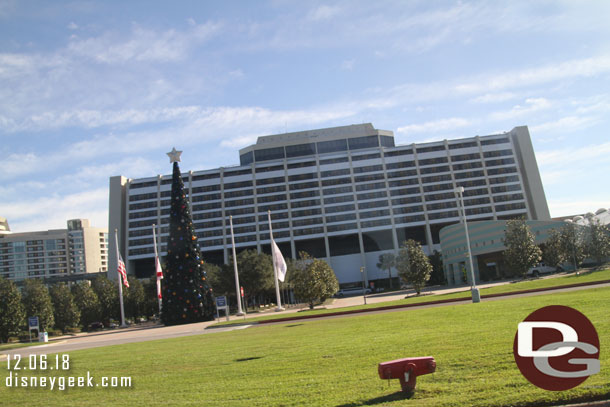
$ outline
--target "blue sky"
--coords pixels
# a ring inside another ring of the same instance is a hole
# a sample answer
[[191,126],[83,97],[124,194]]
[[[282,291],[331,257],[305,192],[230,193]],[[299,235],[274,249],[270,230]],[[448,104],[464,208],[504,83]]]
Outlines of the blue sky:
[[198,170],[238,164],[238,149],[254,143],[258,136],[371,121],[376,128],[394,131],[399,144],[492,134],[521,125],[529,126],[552,216],[575,214],[610,206],[610,23],[610,2],[604,1],[324,1],[178,1],[58,1],[0,0],[0,216],[6,217],[15,232],[65,227],[67,218],[90,218],[95,226],[107,226],[108,180],[113,174],[134,178],[172,173],[166,153],[174,146],[183,151],[181,169]]

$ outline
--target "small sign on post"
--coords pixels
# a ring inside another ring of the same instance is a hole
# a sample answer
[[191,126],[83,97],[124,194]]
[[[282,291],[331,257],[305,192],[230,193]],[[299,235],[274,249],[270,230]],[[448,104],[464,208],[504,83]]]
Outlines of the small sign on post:
[[226,317],[227,322],[229,319],[229,308],[227,302],[226,296],[218,296],[220,297],[216,297],[217,318],[220,319],[219,311],[223,309]]
[[28,318],[28,324],[30,339],[30,344],[32,341],[32,331],[35,331],[35,339],[39,339],[39,320],[37,316],[33,316]]

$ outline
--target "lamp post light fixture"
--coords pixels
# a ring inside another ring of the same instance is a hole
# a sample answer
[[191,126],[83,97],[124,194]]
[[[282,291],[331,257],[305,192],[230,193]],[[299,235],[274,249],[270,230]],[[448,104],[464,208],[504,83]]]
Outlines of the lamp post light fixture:
[[457,208],[461,208],[461,217],[463,221],[466,239],[467,254],[469,265],[471,281],[471,286],[472,302],[476,303],[480,302],[480,294],[479,290],[476,286],[472,256],[468,230],[465,209],[463,198],[464,187],[458,186],[455,190],[456,195],[457,193],[459,203]]

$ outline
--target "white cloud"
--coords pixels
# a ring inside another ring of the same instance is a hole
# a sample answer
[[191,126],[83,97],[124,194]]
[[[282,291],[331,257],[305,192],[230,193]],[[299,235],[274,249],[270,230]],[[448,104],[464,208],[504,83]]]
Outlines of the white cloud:
[[536,125],[531,126],[530,129],[532,134],[567,132],[583,130],[593,125],[599,121],[597,118],[586,116],[566,116],[554,121],[546,122]]
[[555,63],[535,68],[521,70],[494,75],[484,75],[472,80],[461,83],[455,86],[454,89],[458,94],[466,94],[487,93],[506,89],[523,87],[558,81],[570,78],[581,77],[592,77],[601,74],[610,72],[610,55],[600,55],[595,57],[571,60],[559,63]]
[[0,212],[8,220],[13,232],[23,232],[28,231],[65,228],[67,219],[80,218],[86,218],[92,220],[92,226],[107,227],[107,216],[108,188],[99,188],[98,189],[83,191],[75,194],[59,195],[32,200],[15,200],[11,202],[0,202]]
[[517,95],[511,92],[501,92],[499,93],[487,93],[478,97],[471,99],[472,102],[485,104],[490,103],[497,103],[502,102],[513,99],[517,97]]
[[308,19],[315,21],[322,21],[327,20],[335,16],[340,13],[341,9],[337,7],[322,5],[310,11],[308,15]]
[[71,30],[77,30],[79,28],[77,24],[74,22],[70,22],[67,26],[68,29]]
[[414,124],[401,127],[397,129],[397,133],[403,133],[407,134],[418,133],[430,133],[453,129],[468,126],[472,124],[470,120],[462,118],[450,118],[433,121],[431,121],[419,124]]
[[68,46],[68,50],[71,54],[91,58],[99,62],[110,64],[122,63],[130,61],[147,62],[160,62],[180,60],[186,56],[186,52],[194,45],[205,41],[218,33],[223,25],[219,23],[209,22],[204,24],[191,26],[188,31],[167,30],[163,32],[159,32],[142,27],[136,24],[133,25],[130,37],[125,40],[121,34],[115,33],[106,33],[99,37],[93,37],[85,39],[76,38],[72,40]]
[[610,142],[606,142],[598,145],[590,145],[578,148],[566,148],[562,149],[538,152],[536,155],[538,164],[541,166],[548,166],[557,165],[563,167],[567,164],[574,163],[589,163],[593,162],[598,163],[610,161]]
[[542,110],[548,109],[553,105],[547,99],[543,98],[529,98],[525,100],[525,105],[518,105],[514,106],[511,110],[507,111],[500,111],[492,113],[489,116],[491,120],[502,120],[515,119],[523,117],[535,112]]

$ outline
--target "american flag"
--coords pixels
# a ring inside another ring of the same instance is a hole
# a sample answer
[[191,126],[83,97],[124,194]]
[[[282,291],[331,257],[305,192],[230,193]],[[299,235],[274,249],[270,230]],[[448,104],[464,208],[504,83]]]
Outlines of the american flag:
[[129,287],[129,282],[128,284],[126,269],[125,264],[122,259],[120,253],[118,255],[118,273],[122,276],[123,280],[123,284],[127,287]]

